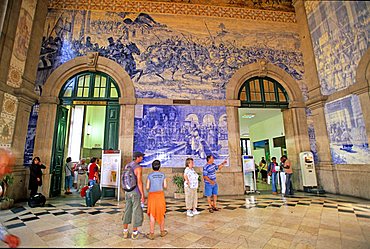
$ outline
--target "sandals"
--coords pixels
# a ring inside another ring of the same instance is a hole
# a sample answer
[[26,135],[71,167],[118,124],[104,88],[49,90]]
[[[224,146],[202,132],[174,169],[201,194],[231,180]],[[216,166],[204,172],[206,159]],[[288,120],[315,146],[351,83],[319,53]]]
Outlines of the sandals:
[[208,210],[210,213],[214,213],[214,212],[213,208],[208,208]]
[[211,208],[215,211],[220,211],[220,208],[214,207]]
[[154,240],[154,233],[150,233],[146,234],[146,237],[151,240]]
[[160,235],[161,237],[165,237],[168,233],[168,231],[166,230],[162,230],[164,231],[161,231]]

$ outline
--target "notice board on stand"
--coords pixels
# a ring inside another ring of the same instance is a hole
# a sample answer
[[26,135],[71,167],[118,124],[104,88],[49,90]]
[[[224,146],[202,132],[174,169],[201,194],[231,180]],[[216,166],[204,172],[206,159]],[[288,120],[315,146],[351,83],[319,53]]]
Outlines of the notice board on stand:
[[100,184],[101,188],[104,187],[113,188],[117,188],[117,195],[118,201],[119,199],[120,188],[121,162],[121,151],[119,150],[103,150],[102,153],[101,175]]

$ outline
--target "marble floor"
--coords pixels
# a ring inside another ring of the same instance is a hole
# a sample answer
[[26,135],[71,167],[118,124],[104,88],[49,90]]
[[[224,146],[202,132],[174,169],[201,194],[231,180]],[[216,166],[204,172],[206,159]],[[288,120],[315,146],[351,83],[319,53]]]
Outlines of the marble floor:
[[[116,248],[121,247],[142,247],[221,248],[370,248],[370,201],[354,198],[329,194],[317,196],[304,193],[298,193],[293,197],[286,198],[269,194],[237,196],[219,196],[219,204],[222,210],[211,214],[206,209],[206,201],[203,197],[199,201],[199,208],[202,214],[192,217],[186,217],[183,200],[167,199],[166,229],[170,232],[167,236],[163,238],[159,236],[159,229],[156,225],[155,240],[149,240],[143,236],[137,240],[123,239],[122,228],[122,214],[125,203],[110,199],[99,200],[95,207],[85,207],[84,200],[75,194],[70,196],[48,199],[46,207],[29,208],[26,203],[17,203],[15,207],[10,210],[0,211],[0,220],[11,232],[21,238],[21,247],[85,247],[89,248],[100,247]],[[144,224],[140,231],[144,233],[149,231],[149,220],[145,214]],[[7,247],[0,241],[0,247]]]

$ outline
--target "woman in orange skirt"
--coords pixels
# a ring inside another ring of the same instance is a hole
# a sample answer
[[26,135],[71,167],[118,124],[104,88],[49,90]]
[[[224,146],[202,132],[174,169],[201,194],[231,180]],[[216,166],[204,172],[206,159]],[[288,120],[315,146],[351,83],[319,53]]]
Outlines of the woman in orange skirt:
[[167,188],[166,178],[165,174],[159,171],[161,165],[159,160],[154,160],[152,164],[152,168],[154,172],[149,174],[147,180],[146,188],[149,192],[148,199],[148,204],[147,213],[150,218],[150,232],[147,236],[147,238],[153,240],[154,238],[154,227],[156,221],[160,226],[160,236],[163,237],[169,233],[164,229],[164,220],[166,209],[166,205],[165,198],[163,190]]

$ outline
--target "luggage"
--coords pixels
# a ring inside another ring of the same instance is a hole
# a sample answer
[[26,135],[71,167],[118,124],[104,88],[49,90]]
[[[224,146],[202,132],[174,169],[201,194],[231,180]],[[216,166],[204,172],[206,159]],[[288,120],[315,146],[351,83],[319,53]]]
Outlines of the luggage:
[[40,193],[38,193],[35,195],[30,197],[28,201],[29,208],[30,206],[31,208],[39,206],[42,207],[45,205],[46,201],[46,197]]
[[86,204],[87,207],[91,207],[95,205],[95,204],[101,197],[101,192],[99,184],[94,184],[93,186],[86,190],[86,194],[85,198]]

